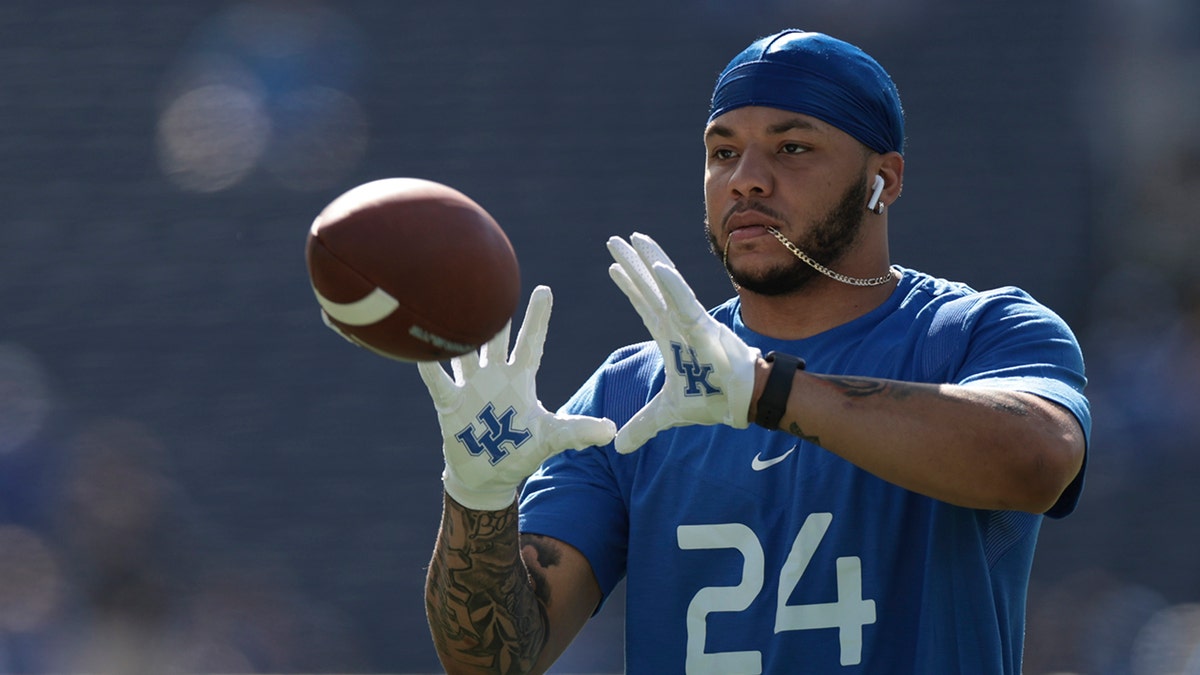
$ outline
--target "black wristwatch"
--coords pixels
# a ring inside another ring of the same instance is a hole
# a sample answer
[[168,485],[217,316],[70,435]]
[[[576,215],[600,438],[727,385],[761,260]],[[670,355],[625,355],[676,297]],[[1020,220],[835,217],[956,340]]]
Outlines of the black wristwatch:
[[805,368],[805,361],[793,355],[772,351],[765,355],[764,359],[772,365],[764,389],[757,402],[755,423],[770,430],[777,430],[781,419],[785,411],[792,386],[795,372]]

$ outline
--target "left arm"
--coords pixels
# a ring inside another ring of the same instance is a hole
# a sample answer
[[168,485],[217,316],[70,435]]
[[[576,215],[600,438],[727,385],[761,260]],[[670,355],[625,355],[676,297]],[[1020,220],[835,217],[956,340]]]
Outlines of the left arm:
[[[797,370],[779,428],[814,443],[881,478],[912,491],[963,507],[1014,510],[1042,513],[1051,508],[1082,467],[1085,449],[1084,433],[1077,419],[1067,409],[1031,393],[959,385],[914,383],[872,378],[822,375]],[[762,391],[770,364],[759,358],[755,371],[755,390],[748,418],[755,419],[757,400]]]
[[[1069,410],[1033,394],[967,385],[910,383],[876,378],[821,375],[799,370],[792,374],[791,387],[777,427],[817,444],[881,478],[915,492],[965,507],[1047,512],[1084,466],[1085,429]],[[706,313],[665,253],[651,238],[635,233],[628,242],[613,236],[608,244],[615,261],[609,274],[634,305],[664,355],[686,350],[697,371],[688,373],[680,366],[666,368],[665,386],[617,432],[615,446],[618,453],[632,452],[663,429],[690,424],[725,424],[743,429],[755,418],[771,365],[759,353]],[[696,386],[702,377],[707,387]]]

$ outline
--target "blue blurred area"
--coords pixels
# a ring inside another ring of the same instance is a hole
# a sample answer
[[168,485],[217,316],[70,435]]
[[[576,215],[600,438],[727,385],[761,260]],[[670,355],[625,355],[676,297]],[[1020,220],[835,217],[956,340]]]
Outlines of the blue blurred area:
[[[1026,673],[1200,673],[1200,451],[1200,274],[1191,259],[1200,246],[1200,8],[1191,0],[965,3],[937,0],[562,3],[276,2],[9,0],[0,8],[0,305],[0,672],[431,672],[438,669],[424,621],[422,583],[440,512],[440,443],[435,414],[415,370],[353,348],[322,326],[302,261],[307,225],[328,201],[353,185],[384,176],[418,176],[454,185],[487,207],[508,232],[521,259],[525,296],[537,284],[552,285],[557,299],[539,385],[543,403],[556,408],[613,348],[645,337],[640,321],[608,280],[605,238],[638,230],[662,242],[707,305],[731,292],[702,237],[702,127],[714,75],[748,41],[787,26],[821,30],[858,43],[884,63],[899,86],[908,117],[907,188],[890,215],[895,262],[983,287],[1018,284],[1066,317],[1085,344],[1096,423],[1084,500],[1074,517],[1045,525],[1031,593]],[[620,672],[621,602],[618,596],[571,647],[557,672]]]

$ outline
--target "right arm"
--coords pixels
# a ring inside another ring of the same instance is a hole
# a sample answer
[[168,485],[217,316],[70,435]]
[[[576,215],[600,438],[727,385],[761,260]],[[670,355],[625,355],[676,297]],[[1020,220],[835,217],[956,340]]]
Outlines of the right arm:
[[439,659],[448,673],[544,673],[577,634],[601,600],[601,592],[586,558],[576,549],[554,538],[518,533],[516,503],[501,511],[478,511],[461,506],[448,495],[444,499],[443,519],[426,581],[426,612]]
[[510,357],[508,325],[478,351],[451,360],[453,379],[435,362],[418,362],[418,369],[433,398],[443,438],[445,496],[441,526],[426,582],[427,616],[438,655],[448,673],[542,673],[562,653],[600,602],[601,591],[589,564],[579,551],[557,540],[518,533],[517,488],[549,457],[564,451],[610,443],[617,432],[612,420],[548,412],[537,398],[535,383],[552,304],[550,289],[541,285],[534,290]]

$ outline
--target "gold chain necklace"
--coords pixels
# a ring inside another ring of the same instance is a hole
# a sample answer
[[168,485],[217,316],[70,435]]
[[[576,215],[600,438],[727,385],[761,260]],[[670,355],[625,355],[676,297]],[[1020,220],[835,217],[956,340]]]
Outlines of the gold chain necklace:
[[847,276],[834,271],[818,263],[798,248],[775,228],[768,226],[766,229],[799,259],[826,276],[835,280],[852,286],[867,287],[878,286],[890,282],[894,276],[890,267],[885,275],[873,278],[862,279]]

